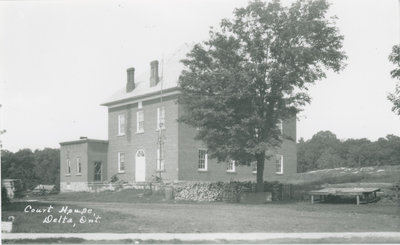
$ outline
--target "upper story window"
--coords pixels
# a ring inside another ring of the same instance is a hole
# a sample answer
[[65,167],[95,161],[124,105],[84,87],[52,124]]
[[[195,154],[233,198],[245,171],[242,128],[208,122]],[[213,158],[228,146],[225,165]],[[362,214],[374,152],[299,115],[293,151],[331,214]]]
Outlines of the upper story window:
[[283,155],[277,155],[276,158],[276,174],[283,174]]
[[71,174],[71,168],[70,159],[67,159],[66,162],[67,166],[66,167],[66,174],[69,175]]
[[165,129],[165,108],[163,105],[162,107],[158,107],[157,110],[157,129]]
[[81,175],[81,159],[78,157],[76,160],[76,165],[77,171],[76,175]]
[[125,154],[123,152],[119,152],[118,155],[118,172],[122,173],[125,172]]
[[199,149],[198,152],[198,170],[206,171],[208,166],[207,167],[208,163],[208,158],[207,151],[203,149]]
[[137,133],[144,132],[144,112],[142,111],[138,111],[137,114]]
[[120,114],[119,116],[118,114],[118,135],[124,135],[125,133],[125,116],[124,114]]
[[227,164],[227,172],[236,172],[236,164],[235,160],[229,160]]
[[138,104],[138,109],[142,109],[142,105],[143,107],[142,102],[143,101],[139,101]]
[[163,171],[165,168],[164,150],[164,148],[163,144],[159,144],[157,150],[157,171]]

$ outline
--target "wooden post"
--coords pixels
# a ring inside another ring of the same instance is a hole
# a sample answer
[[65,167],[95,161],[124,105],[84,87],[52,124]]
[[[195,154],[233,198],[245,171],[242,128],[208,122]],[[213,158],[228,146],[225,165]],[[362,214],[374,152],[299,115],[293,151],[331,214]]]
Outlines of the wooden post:
[[314,195],[311,195],[311,204],[314,204]]
[[356,197],[357,201],[357,205],[361,204],[360,203],[360,196],[358,194]]

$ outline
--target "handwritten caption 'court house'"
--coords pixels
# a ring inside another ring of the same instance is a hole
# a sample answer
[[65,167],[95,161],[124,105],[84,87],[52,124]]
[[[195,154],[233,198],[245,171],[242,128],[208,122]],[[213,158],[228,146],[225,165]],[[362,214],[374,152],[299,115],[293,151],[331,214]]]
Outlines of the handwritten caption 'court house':
[[24,209],[24,213],[37,213],[48,214],[43,221],[44,224],[56,223],[67,224],[71,224],[75,228],[77,221],[79,225],[80,224],[91,224],[100,223],[101,216],[97,214],[90,208],[70,208],[67,206],[62,206],[58,209],[55,209],[51,204],[47,207],[43,208],[35,208],[28,204]]

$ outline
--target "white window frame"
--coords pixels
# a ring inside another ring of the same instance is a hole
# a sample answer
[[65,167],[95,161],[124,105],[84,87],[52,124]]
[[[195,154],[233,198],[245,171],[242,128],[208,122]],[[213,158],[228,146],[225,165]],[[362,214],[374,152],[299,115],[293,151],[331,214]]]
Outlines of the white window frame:
[[[277,155],[276,157],[276,161],[275,165],[276,169],[276,174],[283,174],[283,167],[284,163],[283,159],[283,155]],[[279,170],[278,167],[278,163],[279,165]]]
[[[197,160],[198,171],[207,171],[208,169],[208,157],[207,150],[205,149],[198,149],[198,162]],[[203,160],[203,159],[200,158],[200,152],[204,152],[204,163],[204,168],[200,168],[200,161]]]
[[[137,128],[136,132],[139,133],[143,133],[144,131],[144,111],[142,110],[138,111],[137,112]],[[140,119],[140,114],[142,118],[141,122],[139,119]],[[143,124],[140,124],[141,123]]]
[[76,166],[77,170],[76,175],[82,175],[82,168],[81,161],[80,157],[77,157],[76,160]]
[[163,149],[164,147],[160,145],[158,145],[157,150],[157,163],[156,170],[159,171],[165,171],[165,154],[164,150],[166,149]]
[[142,109],[142,101],[138,101],[138,109]]
[[[118,173],[124,173],[125,171],[125,162],[126,164],[125,153],[123,152],[118,152]],[[123,158],[123,162],[121,160],[121,158]],[[123,166],[123,169],[121,169],[121,166]],[[121,164],[122,162],[123,164]],[[121,157],[122,156],[124,157]]]
[[69,176],[71,175],[71,165],[69,157],[68,159],[67,157],[66,164],[67,162],[66,175]]
[[252,168],[252,174],[257,174],[257,162],[252,163],[253,166],[251,166]]
[[118,136],[122,136],[125,135],[126,122],[125,119],[125,114],[119,114],[118,117]]
[[162,107],[158,107],[157,110],[157,123],[156,128],[157,130],[164,129],[165,129],[165,108],[163,105]]
[[279,118],[277,125],[278,129],[279,127],[280,133],[282,136],[283,134],[283,121],[280,119]]
[[229,160],[227,164],[227,168],[226,172],[228,172],[232,173],[236,172],[236,161],[234,160]]

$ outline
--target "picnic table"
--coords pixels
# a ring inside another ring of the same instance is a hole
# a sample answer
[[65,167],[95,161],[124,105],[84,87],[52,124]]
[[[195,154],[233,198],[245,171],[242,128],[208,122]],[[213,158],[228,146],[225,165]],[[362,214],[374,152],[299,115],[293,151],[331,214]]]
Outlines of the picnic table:
[[314,202],[314,196],[319,196],[320,200],[320,201],[324,201],[327,197],[328,196],[355,196],[357,201],[357,205],[361,204],[360,203],[360,199],[361,197],[362,201],[366,203],[371,202],[377,200],[377,197],[376,192],[380,190],[379,188],[323,188],[325,189],[310,191],[309,193],[311,196],[311,204],[315,203]]

